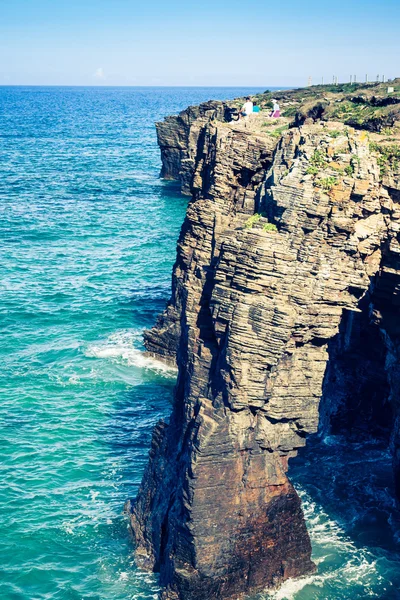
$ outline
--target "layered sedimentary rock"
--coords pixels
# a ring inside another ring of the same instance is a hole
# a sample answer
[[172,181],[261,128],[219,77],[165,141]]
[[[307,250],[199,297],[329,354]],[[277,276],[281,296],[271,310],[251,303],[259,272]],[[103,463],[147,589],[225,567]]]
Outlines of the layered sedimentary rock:
[[177,116],[168,117],[162,122],[156,124],[158,143],[161,150],[162,160],[161,178],[179,180],[183,194],[190,194],[191,190],[190,184],[196,160],[198,139],[204,125],[213,119],[223,120],[229,116],[229,108],[227,103],[215,101],[210,101],[197,106],[193,106],[183,111]]
[[[351,314],[363,315],[384,341],[385,353],[375,361],[384,372],[383,395],[395,408],[400,380],[396,366],[399,349],[397,323],[399,273],[398,252],[399,186],[395,174],[386,183],[364,133],[346,129],[340,124],[309,123],[287,130],[279,141],[261,127],[227,124],[222,111],[190,120],[190,114],[167,120],[159,129],[165,175],[181,177],[184,187],[190,185],[192,196],[178,244],[171,301],[155,327],[144,336],[148,351],[171,361],[176,359],[179,371],[173,410],[169,423],[161,422],[155,428],[149,462],[136,502],[131,506],[131,522],[136,541],[136,556],[140,565],[160,572],[163,597],[190,600],[210,598],[237,598],[278,584],[285,579],[313,571],[311,549],[298,496],[287,478],[288,461],[305,442],[307,434],[318,431],[319,405],[324,386],[328,397],[334,372],[325,375],[330,353],[340,355],[337,339],[350,339],[354,322]],[[398,466],[400,459],[400,420],[395,421],[391,442]],[[324,411],[330,417],[335,411],[325,404]]]

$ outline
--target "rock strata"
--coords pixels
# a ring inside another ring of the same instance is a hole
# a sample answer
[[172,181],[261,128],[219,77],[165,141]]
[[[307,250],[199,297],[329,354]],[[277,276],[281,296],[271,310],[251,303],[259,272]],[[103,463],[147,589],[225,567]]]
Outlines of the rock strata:
[[[370,359],[382,376],[382,394],[393,408],[388,417],[393,421],[391,442],[397,470],[400,474],[400,418],[396,418],[400,378],[397,367],[400,349],[398,320],[400,187],[396,168],[385,179],[365,132],[346,129],[342,123],[307,122],[275,136],[260,125],[228,124],[223,103],[210,103],[168,119],[157,127],[163,162],[163,175],[180,179],[184,190],[193,193],[178,242],[171,301],[153,329],[145,334],[146,350],[178,365],[179,371],[171,419],[155,426],[148,465],[136,501],[129,506],[139,565],[159,571],[164,597],[182,600],[235,599],[278,585],[282,580],[312,572],[311,548],[298,496],[287,476],[288,462],[306,442],[307,435],[318,431],[320,398],[327,420],[339,409],[328,401],[341,366],[326,368],[330,357],[337,356],[357,337],[355,324],[372,328],[370,335],[382,339],[382,353]],[[352,342],[362,355],[362,342]],[[346,403],[346,385],[341,398]]]
[[217,119],[222,120],[229,118],[229,107],[227,103],[215,101],[209,101],[182,111],[178,116],[171,116],[156,124],[157,137],[159,146],[161,150],[162,161],[161,178],[178,180],[181,185],[182,194],[190,194],[191,190],[190,185],[196,159],[198,139],[204,125],[210,121]]

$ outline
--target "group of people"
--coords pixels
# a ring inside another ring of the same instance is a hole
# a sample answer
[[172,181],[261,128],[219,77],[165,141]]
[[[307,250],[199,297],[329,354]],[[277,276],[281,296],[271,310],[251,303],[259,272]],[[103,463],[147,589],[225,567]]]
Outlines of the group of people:
[[[260,108],[257,104],[252,101],[250,97],[247,97],[245,102],[243,105],[239,114],[239,118],[248,118],[251,114],[255,113],[260,112]],[[272,99],[273,107],[269,117],[276,118],[280,118],[280,108],[278,103],[276,99]]]

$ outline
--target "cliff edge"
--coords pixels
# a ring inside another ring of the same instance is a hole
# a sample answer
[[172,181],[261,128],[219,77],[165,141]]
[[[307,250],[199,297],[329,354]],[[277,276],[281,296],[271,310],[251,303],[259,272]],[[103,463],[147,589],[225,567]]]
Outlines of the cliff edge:
[[[279,123],[267,120],[265,111],[245,122],[231,122],[228,104],[211,102],[166,119],[158,128],[164,176],[181,179],[183,190],[192,194],[178,243],[172,282],[172,297],[155,327],[144,335],[148,352],[178,364],[178,377],[171,419],[155,426],[149,461],[136,501],[129,504],[138,565],[161,572],[162,597],[182,600],[235,599],[277,585],[287,578],[312,572],[311,547],[298,496],[287,476],[288,462],[306,442],[307,435],[317,431],[320,420],[341,424],[357,405],[357,418],[367,424],[377,420],[393,451],[395,473],[399,474],[400,452],[398,289],[400,282],[400,171],[396,103],[377,102],[383,89],[357,89],[358,96],[374,108],[376,114],[350,128],[345,118],[333,120],[332,104],[353,103],[354,97],[321,87],[310,99],[310,90],[282,92],[281,102],[288,113]],[[269,107],[270,94],[259,97],[261,106]]]

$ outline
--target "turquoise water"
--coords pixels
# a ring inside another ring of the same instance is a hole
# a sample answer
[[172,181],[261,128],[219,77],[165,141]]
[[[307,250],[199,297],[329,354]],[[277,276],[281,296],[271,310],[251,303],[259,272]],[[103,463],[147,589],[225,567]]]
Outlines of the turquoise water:
[[[203,99],[236,97],[249,90],[184,88],[4,88],[0,88],[0,313],[2,342],[0,348],[0,469],[0,600],[119,600],[156,598],[157,579],[134,568],[132,547],[122,510],[125,499],[134,496],[145,465],[153,424],[169,410],[175,374],[141,354],[141,331],[152,324],[168,298],[176,241],[186,205],[175,184],[159,181],[160,161],[153,122]],[[400,582],[398,530],[390,484],[390,458],[378,441],[360,445],[329,437],[322,443],[313,443],[291,469],[303,497],[319,573],[309,579],[289,583],[271,597],[303,599],[396,598]],[[353,460],[350,472],[347,463],[351,451]]]

